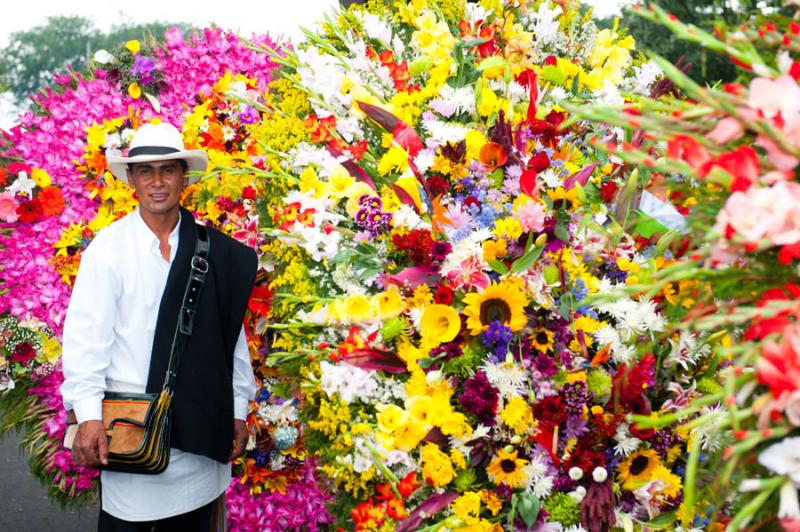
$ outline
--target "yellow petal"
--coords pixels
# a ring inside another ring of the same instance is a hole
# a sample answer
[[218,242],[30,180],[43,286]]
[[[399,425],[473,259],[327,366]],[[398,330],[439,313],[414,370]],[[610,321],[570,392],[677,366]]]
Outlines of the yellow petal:
[[139,41],[137,40],[129,40],[125,45],[126,48],[130,51],[132,55],[136,55],[140,50],[141,49],[141,45]]
[[137,82],[133,82],[129,85],[128,89],[128,93],[133,99],[137,99],[141,97],[141,90]]

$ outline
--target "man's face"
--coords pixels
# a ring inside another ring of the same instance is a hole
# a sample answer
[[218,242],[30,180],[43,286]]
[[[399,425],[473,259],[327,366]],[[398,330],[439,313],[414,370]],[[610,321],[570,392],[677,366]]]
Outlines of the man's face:
[[177,209],[179,205],[182,190],[186,183],[186,174],[182,161],[178,160],[168,160],[143,163],[133,163],[128,170],[129,181],[136,191],[141,209],[152,214],[165,214]]

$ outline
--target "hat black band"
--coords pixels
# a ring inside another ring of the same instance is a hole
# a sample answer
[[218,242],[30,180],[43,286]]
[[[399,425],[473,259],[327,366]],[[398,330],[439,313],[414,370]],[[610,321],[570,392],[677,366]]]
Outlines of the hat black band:
[[179,152],[180,150],[174,148],[161,146],[141,146],[130,149],[128,153],[128,157],[133,157],[145,155],[165,155]]

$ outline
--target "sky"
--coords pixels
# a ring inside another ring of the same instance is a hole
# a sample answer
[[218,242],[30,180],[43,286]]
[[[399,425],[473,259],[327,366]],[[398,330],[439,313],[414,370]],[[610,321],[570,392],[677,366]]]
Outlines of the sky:
[[[276,38],[282,35],[296,41],[302,34],[299,27],[313,28],[313,23],[338,4],[338,0],[228,0],[224,2],[217,0],[198,0],[175,2],[164,0],[135,0],[135,2],[115,0],[35,0],[35,9],[5,10],[4,16],[0,18],[0,49],[6,46],[13,32],[26,30],[44,24],[47,17],[61,15],[80,15],[92,19],[98,28],[108,28],[123,21],[141,23],[157,21],[172,22],[183,22],[202,27],[215,23],[220,27],[247,35],[266,32]],[[601,17],[617,12],[623,0],[584,0],[595,7],[595,13]],[[8,98],[0,95],[0,128],[9,128],[14,119],[15,110]]]

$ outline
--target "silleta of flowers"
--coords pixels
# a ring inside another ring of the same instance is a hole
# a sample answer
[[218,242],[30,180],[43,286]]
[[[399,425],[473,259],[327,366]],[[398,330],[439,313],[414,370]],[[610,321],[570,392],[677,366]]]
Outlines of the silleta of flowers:
[[655,10],[646,15],[750,68],[752,81],[711,91],[694,85],[676,66],[639,55],[623,28],[598,29],[574,1],[371,0],[330,15],[298,47],[279,47],[264,37],[246,41],[213,28],[187,36],[169,30],[162,43],[133,41],[95,55],[91,76],[60,76],[5,138],[0,187],[2,277],[0,329],[0,395],[6,430],[15,424],[33,449],[34,472],[63,504],[88,504],[98,472],[75,467],[59,442],[66,421],[59,394],[59,330],[82,251],[98,231],[136,206],[130,190],[107,173],[105,151],[125,151],[133,130],[155,119],[181,125],[188,146],[207,150],[211,167],[183,198],[197,217],[257,249],[261,266],[245,325],[260,388],[248,417],[250,444],[227,494],[231,530],[520,530],[699,529],[758,522],[777,512],[789,528],[800,518],[797,508],[795,324],[799,233],[793,225],[798,64],[791,58],[800,29],[794,22],[712,36]]
[[316,457],[334,498],[329,505],[338,527],[361,530],[463,529],[610,529],[672,519],[681,509],[686,448],[693,440],[709,450],[719,444],[700,428],[692,432],[674,422],[655,430],[636,427],[630,416],[676,412],[716,383],[702,372],[708,351],[694,333],[668,335],[667,316],[684,311],[674,294],[691,295],[698,283],[677,285],[651,295],[585,303],[590,296],[644,283],[675,260],[628,230],[629,220],[660,228],[661,214],[638,213],[623,179],[621,161],[594,150],[587,138],[616,135],[616,129],[568,123],[568,100],[614,102],[625,92],[651,94],[661,70],[635,56],[633,40],[616,29],[597,30],[588,14],[550,2],[413,2],[388,5],[375,1],[327,19],[319,34],[308,33],[306,45],[278,54],[263,47],[280,65],[256,135],[267,156],[257,225],[265,237],[263,262],[271,272],[272,312],[268,325],[268,363],[290,379],[272,391],[298,402],[303,450]]

